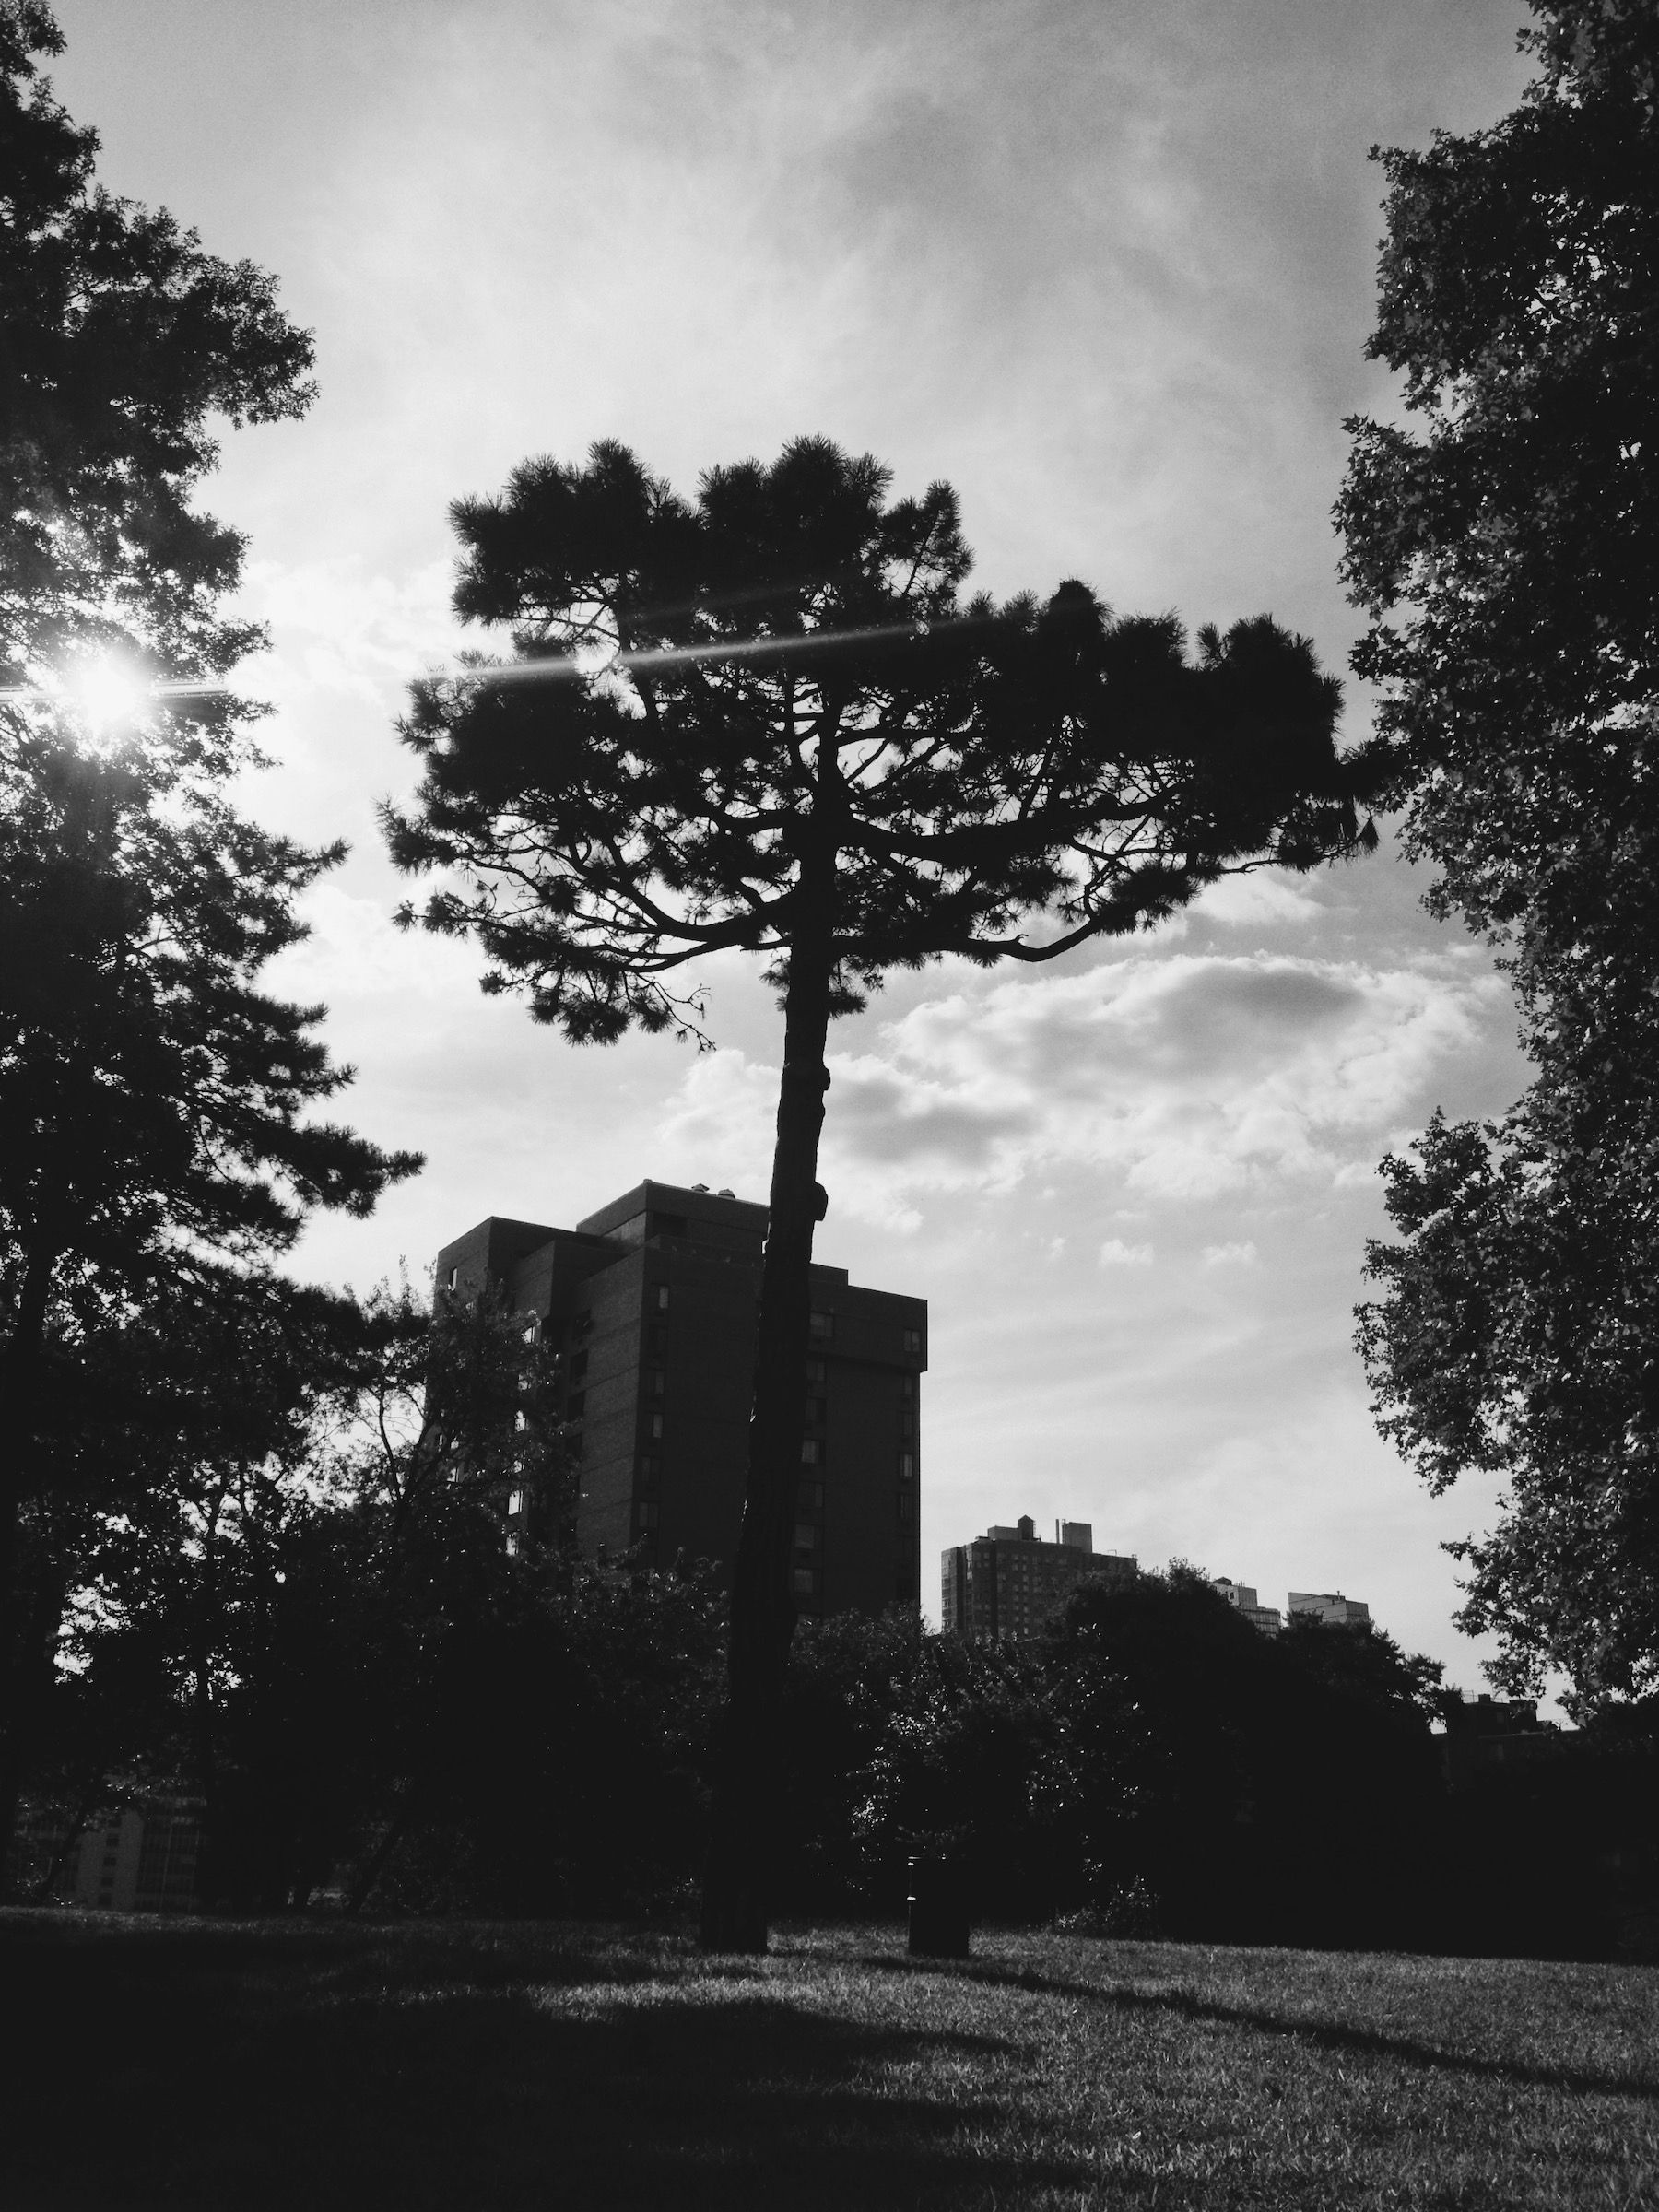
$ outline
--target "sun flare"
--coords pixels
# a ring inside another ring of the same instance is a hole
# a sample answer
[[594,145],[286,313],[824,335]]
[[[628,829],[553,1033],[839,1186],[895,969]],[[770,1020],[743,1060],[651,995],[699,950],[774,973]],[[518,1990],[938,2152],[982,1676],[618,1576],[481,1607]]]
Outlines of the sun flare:
[[137,719],[145,711],[149,689],[131,670],[111,655],[102,655],[76,669],[65,687],[76,712],[87,722],[95,735],[105,737],[116,729]]

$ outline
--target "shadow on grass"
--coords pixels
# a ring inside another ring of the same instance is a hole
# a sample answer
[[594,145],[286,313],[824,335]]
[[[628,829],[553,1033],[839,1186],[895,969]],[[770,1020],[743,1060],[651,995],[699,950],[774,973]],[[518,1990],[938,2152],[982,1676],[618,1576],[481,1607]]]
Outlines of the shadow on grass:
[[1601,2074],[1588,2070],[1533,2065],[1448,2050],[1422,2041],[1339,2022],[1322,2022],[1249,2006],[1230,2006],[1182,1988],[1152,1991],[1078,1982],[993,1963],[933,1962],[860,1952],[856,1963],[873,1971],[897,1973],[924,1972],[1092,2003],[1131,2012],[1161,2013],[1241,2027],[1292,2039],[1312,2048],[1392,2059],[1431,2070],[1526,2086],[1659,2102],[1659,2080],[1646,2076]]
[[250,1929],[29,1929],[14,1920],[0,1932],[8,2019],[29,2024],[21,2062],[7,2069],[0,2189],[8,2212],[138,2206],[969,2206],[1087,2179],[1068,2162],[989,2151],[1007,2116],[987,2103],[877,2090],[882,2070],[947,2052],[980,2058],[1004,2048],[998,2038],[861,2023],[789,2004],[740,1962],[691,1973],[687,1947],[656,1938],[605,1944],[543,1936]]

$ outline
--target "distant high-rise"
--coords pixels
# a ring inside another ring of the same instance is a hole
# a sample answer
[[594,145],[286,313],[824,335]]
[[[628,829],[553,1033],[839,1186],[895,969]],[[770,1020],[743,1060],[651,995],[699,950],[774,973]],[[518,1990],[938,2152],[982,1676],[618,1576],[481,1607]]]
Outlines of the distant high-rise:
[[[492,1217],[441,1251],[437,1284],[465,1297],[499,1281],[559,1354],[564,1416],[578,1428],[581,1459],[577,1536],[584,1555],[641,1545],[645,1559],[666,1566],[678,1555],[716,1560],[728,1582],[743,1512],[761,1259],[768,1209],[722,1192],[646,1182],[570,1229]],[[920,1376],[926,1367],[926,1301],[851,1285],[845,1269],[813,1266],[808,1404],[793,1568],[796,1601],[802,1612],[878,1611],[896,1601],[918,1602],[920,1547]]]
[[1288,1607],[1290,1616],[1314,1616],[1328,1625],[1370,1625],[1371,1618],[1367,1603],[1347,1599],[1341,1592],[1318,1594],[1294,1591],[1288,1592]]
[[966,1641],[993,1643],[1020,1641],[1038,1633],[1060,1610],[1078,1583],[1088,1580],[1128,1581],[1138,1570],[1135,1556],[1094,1552],[1091,1524],[1077,1522],[1058,1523],[1055,1543],[1038,1539],[1032,1519],[1025,1515],[1013,1526],[992,1526],[984,1536],[942,1553],[942,1628]]
[[1212,1586],[1253,1625],[1265,1632],[1276,1634],[1283,1630],[1283,1619],[1278,1608],[1260,1606],[1255,1587],[1239,1584],[1227,1576],[1215,1579]]

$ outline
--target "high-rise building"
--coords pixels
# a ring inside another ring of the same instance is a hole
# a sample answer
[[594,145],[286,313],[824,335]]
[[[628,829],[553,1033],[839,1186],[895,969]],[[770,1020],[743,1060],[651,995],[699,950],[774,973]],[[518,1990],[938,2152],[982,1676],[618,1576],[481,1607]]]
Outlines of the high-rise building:
[[[579,1440],[577,1538],[585,1556],[640,1546],[646,1560],[666,1566],[678,1556],[716,1561],[728,1583],[743,1511],[766,1206],[699,1186],[688,1189],[647,1181],[570,1229],[491,1217],[439,1254],[437,1284],[465,1298],[497,1281],[559,1354],[564,1414]],[[852,1285],[844,1269],[814,1265],[807,1413],[793,1565],[795,1599],[802,1612],[878,1611],[896,1601],[918,1602],[920,1548],[920,1377],[926,1366],[926,1301]]]
[[1253,1625],[1265,1633],[1278,1634],[1283,1630],[1283,1619],[1278,1608],[1260,1606],[1255,1587],[1239,1584],[1227,1577],[1215,1578],[1212,1586]]
[[197,1908],[196,1877],[202,1830],[197,1811],[138,1810],[127,1808],[80,1832],[67,1855],[76,1903],[97,1909],[119,1912],[193,1911]]
[[1370,1625],[1371,1618],[1367,1603],[1347,1599],[1341,1592],[1319,1594],[1293,1591],[1288,1594],[1288,1609],[1291,1616],[1310,1615],[1317,1618],[1327,1625]]
[[1036,1634],[1058,1613],[1078,1583],[1088,1580],[1128,1581],[1138,1570],[1135,1556],[1095,1552],[1090,1524],[1065,1522],[1057,1524],[1054,1543],[1037,1538],[1032,1517],[1024,1515],[1014,1526],[993,1525],[982,1537],[942,1552],[942,1629],[971,1641],[995,1643],[1021,1641]]

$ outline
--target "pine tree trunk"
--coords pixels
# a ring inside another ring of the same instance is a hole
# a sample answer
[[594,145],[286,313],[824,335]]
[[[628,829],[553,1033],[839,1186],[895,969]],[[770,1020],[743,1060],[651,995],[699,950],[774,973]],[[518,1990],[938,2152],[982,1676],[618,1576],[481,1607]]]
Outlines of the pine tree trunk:
[[825,1062],[832,960],[834,852],[828,841],[804,858],[796,924],[792,932],[785,1009],[785,1040],[762,1280],[745,1512],[735,1561],[730,1615],[729,1692],[717,1770],[699,1936],[704,1951],[766,1952],[774,1846],[779,1737],[789,1650],[796,1615],[791,1572],[806,1407],[813,1237],[824,1204],[816,1172],[829,1078]]

